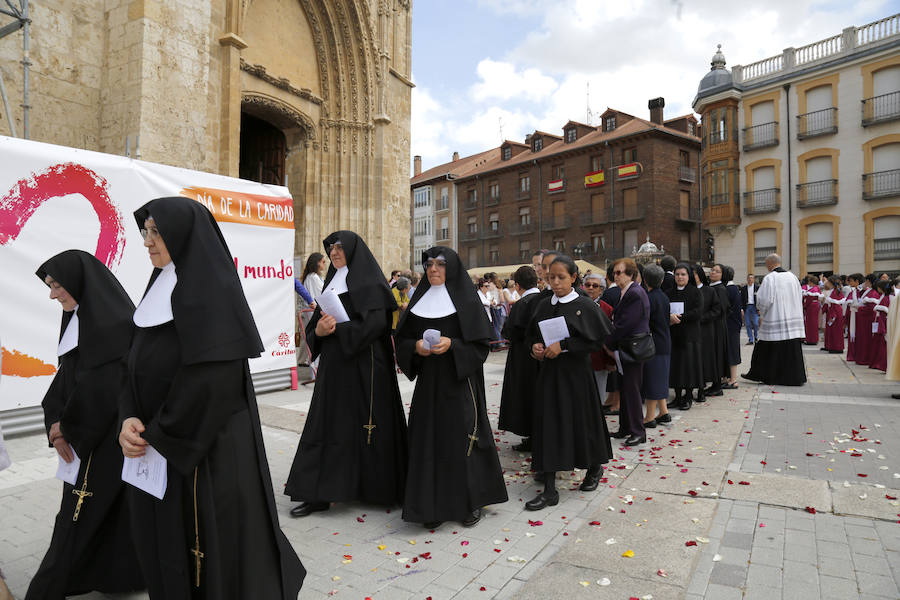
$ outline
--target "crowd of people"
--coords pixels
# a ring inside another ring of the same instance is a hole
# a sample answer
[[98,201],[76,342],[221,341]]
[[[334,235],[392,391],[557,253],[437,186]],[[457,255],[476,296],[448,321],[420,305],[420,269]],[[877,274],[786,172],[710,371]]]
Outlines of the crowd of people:
[[[388,280],[363,239],[352,231],[336,231],[323,240],[324,253],[311,253],[295,286],[301,307],[304,353],[297,359],[315,367],[315,385],[307,417],[284,491],[295,503],[289,514],[302,518],[346,502],[402,507],[402,519],[433,530],[450,520],[471,528],[481,520],[483,507],[508,501],[507,492],[487,408],[483,367],[491,348],[507,347],[498,427],[522,437],[513,449],[530,454],[534,478],[542,488],[524,507],[535,512],[560,502],[555,473],[585,469],[580,491],[596,491],[616,438],[627,448],[646,444],[648,429],[672,423],[669,408],[685,410],[736,387],[742,325],[755,349],[746,380],[795,385],[806,381],[802,344],[817,344],[824,329],[824,351],[842,352],[847,338],[847,359],[900,378],[900,317],[893,299],[900,281],[856,274],[798,281],[773,253],[766,260],[768,275],[738,288],[733,267],[716,263],[710,270],[665,256],[656,264],[642,265],[629,258],[617,259],[606,273],[581,272],[573,259],[557,251],[540,251],[505,282],[492,272],[473,281],[455,251],[438,245],[419,256],[424,274],[394,270]],[[205,206],[184,198],[159,198],[134,213],[154,270],[137,308],[108,268],[87,252],[70,250],[48,259],[36,272],[63,310],[58,349],[59,369],[43,401],[47,441],[75,474],[64,486],[50,547],[31,584],[26,598],[58,598],[94,590],[113,593],[147,589],[151,598],[296,598],[306,572],[280,528],[248,362],[263,346],[219,227]],[[123,482],[123,461],[161,465],[164,483],[161,495]],[[399,393],[398,370],[416,384],[407,421]],[[619,415],[618,431],[609,432],[605,415]]]

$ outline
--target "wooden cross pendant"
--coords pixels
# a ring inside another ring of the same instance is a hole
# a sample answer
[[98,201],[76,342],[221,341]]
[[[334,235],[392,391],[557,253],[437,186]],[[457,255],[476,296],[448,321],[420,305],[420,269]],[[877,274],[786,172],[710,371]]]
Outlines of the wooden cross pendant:
[[78,520],[84,499],[93,495],[93,493],[86,490],[87,481],[85,480],[81,489],[79,490],[72,490],[72,493],[79,497],[78,498],[74,512],[73,517],[73,522]]
[[204,553],[200,551],[199,544],[199,539],[196,543],[194,548],[190,551],[195,557],[195,569],[196,573],[195,580],[195,587],[200,587],[201,583],[200,577],[201,565],[201,559],[205,557]]
[[470,440],[468,449],[467,456],[470,456],[475,443],[479,438],[476,436],[474,432],[473,433],[468,435],[469,440]]
[[372,430],[377,427],[375,426],[377,425],[370,423],[366,425],[363,425],[363,428],[367,430],[367,445],[370,445],[371,443]]

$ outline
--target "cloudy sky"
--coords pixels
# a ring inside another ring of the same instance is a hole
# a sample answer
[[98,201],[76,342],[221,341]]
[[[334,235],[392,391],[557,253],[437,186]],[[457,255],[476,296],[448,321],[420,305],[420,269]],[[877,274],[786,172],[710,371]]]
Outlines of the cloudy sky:
[[721,44],[729,66],[749,63],[780,53],[786,47],[799,47],[839,33],[847,26],[860,26],[900,11],[900,0],[756,0],[749,2],[722,0],[419,0],[413,3],[413,78],[417,86],[412,93],[412,154],[423,156],[423,170],[450,160],[453,150],[464,156],[498,146],[503,138],[523,141],[525,134],[538,129],[561,135],[562,125],[570,119],[586,121],[588,86],[594,125],[608,106],[648,119],[647,100],[663,95],[666,119],[688,113],[700,79],[706,74],[717,44]]

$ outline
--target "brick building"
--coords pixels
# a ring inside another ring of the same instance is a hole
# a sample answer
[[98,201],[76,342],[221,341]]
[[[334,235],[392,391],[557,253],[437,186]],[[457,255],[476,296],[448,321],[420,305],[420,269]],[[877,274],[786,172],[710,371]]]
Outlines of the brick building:
[[554,248],[598,264],[633,253],[647,237],[678,258],[700,260],[702,241],[697,167],[701,147],[697,122],[692,114],[664,121],[662,97],[649,101],[650,121],[611,109],[602,114],[600,127],[570,121],[563,126],[561,136],[536,130],[524,142],[504,141],[496,155],[456,179],[458,248],[460,256],[468,267],[528,262],[532,253],[539,248]]

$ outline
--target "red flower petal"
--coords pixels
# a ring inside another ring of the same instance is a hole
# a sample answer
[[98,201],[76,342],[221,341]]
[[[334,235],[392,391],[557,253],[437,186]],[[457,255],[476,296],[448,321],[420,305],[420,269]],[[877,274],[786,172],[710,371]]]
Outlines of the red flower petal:
[[689,489],[688,494],[692,496],[696,496],[699,494],[694,490],[690,490]]
[[600,526],[601,524],[601,522],[597,521],[592,521],[588,524],[592,526]]
[[359,523],[363,523],[365,522],[363,518],[361,517],[357,517],[356,519]]
[[466,558],[468,555],[468,553],[463,553],[462,556],[464,558]]
[[863,477],[863,478],[867,477],[867,474],[860,473],[856,475],[860,476],[858,477]]
[[486,587],[482,586],[478,589],[480,589],[480,591],[486,591]]
[[727,482],[729,485],[733,485],[733,481],[729,479],[728,481],[727,479]]
[[739,485],[750,485],[750,482],[748,481],[738,481]]
[[805,507],[806,512],[807,512],[811,514],[816,514],[816,512],[817,512],[815,508],[810,506],[806,506],[808,507]]
[[697,542],[693,540],[690,540],[685,542],[685,546],[689,547],[692,546],[697,546]]
[[885,494],[886,499],[893,500],[897,500],[897,497],[896,497],[889,495]]

